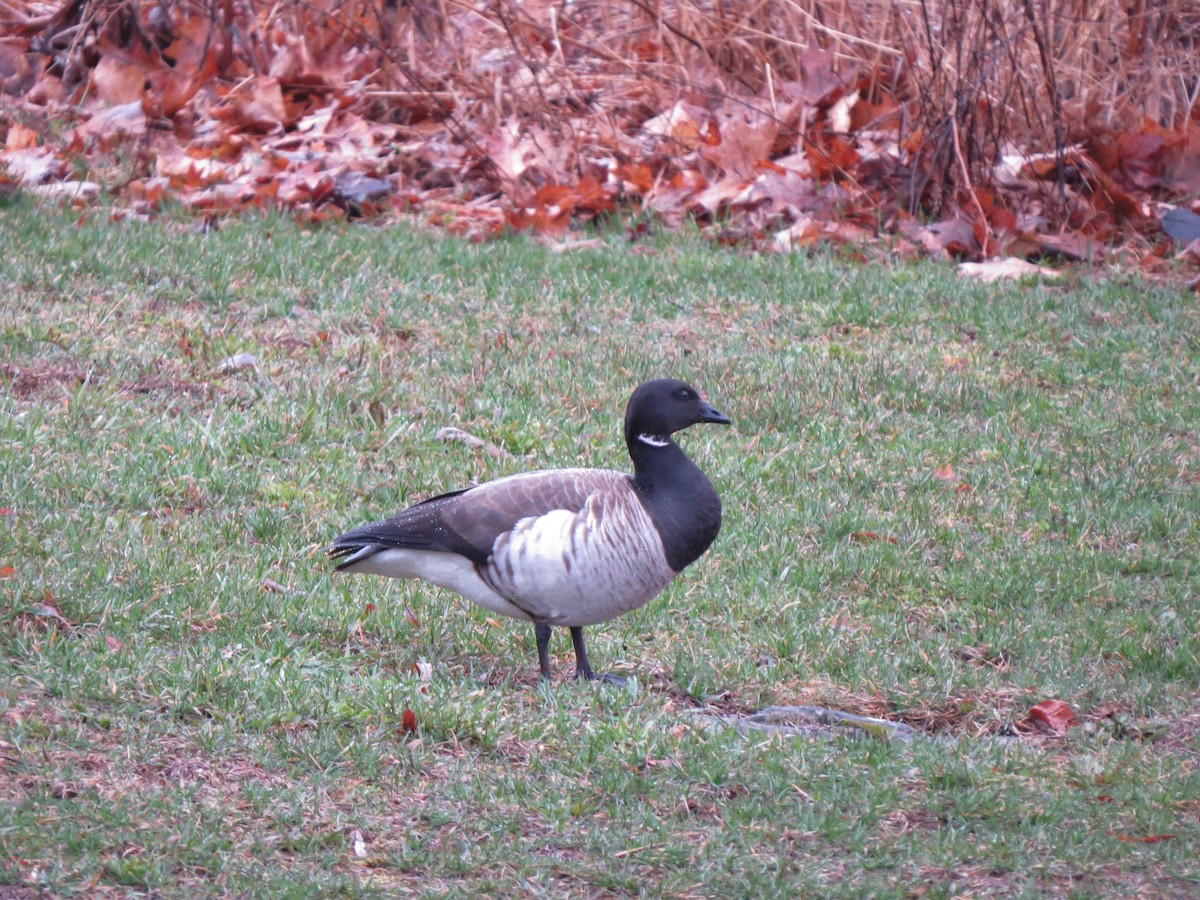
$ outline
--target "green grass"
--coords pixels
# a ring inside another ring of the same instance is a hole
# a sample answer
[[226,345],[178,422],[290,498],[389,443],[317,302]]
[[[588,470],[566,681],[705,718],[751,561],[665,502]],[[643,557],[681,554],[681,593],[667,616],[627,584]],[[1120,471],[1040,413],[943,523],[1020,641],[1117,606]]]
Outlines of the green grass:
[[[1200,892],[1200,310],[1193,296],[1130,279],[982,287],[935,266],[849,266],[832,257],[757,257],[709,248],[685,236],[555,256],[520,239],[477,247],[393,228],[298,229],[283,219],[243,220],[202,236],[182,225],[80,221],[18,205],[0,209],[0,568],[0,735],[0,892],[279,896],[406,894],[592,896],[1189,896]],[[320,548],[337,533],[429,494],[523,469],[581,464],[625,469],[619,413],[637,381],[662,374],[688,378],[736,422],[733,429],[695,428],[680,440],[723,492],[726,525],[713,550],[648,607],[588,632],[596,667],[637,676],[631,689],[571,683],[570,641],[556,633],[556,683],[539,684],[530,626],[500,620],[430,586],[331,574]],[[694,711],[728,714],[803,702],[910,723],[929,736],[914,743],[812,740],[723,729]],[[1059,738],[1037,733],[1026,721],[1032,704],[1064,699],[1081,722]],[[453,424],[515,453],[500,459],[432,436]],[[223,359],[253,353],[258,369],[221,370]]]

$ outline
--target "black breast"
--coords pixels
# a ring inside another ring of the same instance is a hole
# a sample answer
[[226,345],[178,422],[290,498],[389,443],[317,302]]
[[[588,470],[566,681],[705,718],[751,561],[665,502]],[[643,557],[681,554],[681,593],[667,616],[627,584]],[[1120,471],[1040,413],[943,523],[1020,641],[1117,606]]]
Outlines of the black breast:
[[674,453],[662,453],[661,463],[634,479],[634,485],[662,540],[668,564],[677,573],[699,558],[711,545],[720,531],[722,514],[720,498],[710,481],[678,447],[673,445]]

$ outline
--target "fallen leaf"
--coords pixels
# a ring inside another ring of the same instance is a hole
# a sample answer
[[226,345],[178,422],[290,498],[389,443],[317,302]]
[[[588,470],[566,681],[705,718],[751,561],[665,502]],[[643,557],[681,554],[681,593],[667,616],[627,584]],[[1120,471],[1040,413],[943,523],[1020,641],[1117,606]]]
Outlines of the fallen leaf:
[[31,604],[28,611],[34,615],[53,619],[68,627],[73,627],[72,623],[63,616],[48,599],[40,603]]
[[32,147],[5,153],[3,161],[9,175],[15,178],[25,185],[43,184],[52,179],[57,179],[67,175],[69,168],[67,161],[63,159],[52,149],[44,147]]
[[105,635],[105,642],[107,649],[111,652],[116,652],[121,650],[123,646],[122,642],[113,636],[111,635]]
[[949,463],[947,463],[934,469],[932,474],[934,478],[950,486],[957,486],[957,477],[953,468]]
[[869,531],[857,531],[850,534],[851,540],[859,543],[882,542],[893,544],[897,544],[897,538],[890,536],[882,535]]
[[274,133],[282,130],[284,124],[291,120],[279,80],[263,74],[252,80],[248,90],[230,92],[226,99],[231,105],[214,109],[214,116],[251,131],[265,133]]
[[704,110],[680,100],[670,110],[643,122],[642,129],[647,133],[671,140],[686,152],[694,150],[702,144],[703,135],[696,119],[705,116]]
[[402,717],[401,731],[407,734],[416,734],[418,729],[415,713],[410,709],[406,708],[403,712]]
[[989,283],[1002,279],[1019,279],[1025,277],[1056,279],[1063,273],[1048,267],[1038,266],[1015,257],[1006,258],[978,263],[966,262],[958,264],[956,268],[959,274],[974,278]]
[[9,564],[4,566],[0,567],[0,579],[5,579],[13,577],[15,574],[15,568]]
[[147,119],[140,100],[107,108],[93,114],[91,118],[76,129],[77,136],[85,140],[92,138],[111,141],[119,136],[140,137],[147,132]]
[[805,147],[807,161],[811,167],[814,179],[818,181],[837,180],[846,176],[860,160],[860,156],[851,142],[835,137],[827,137],[809,142]]
[[901,221],[901,231],[924,247],[926,252],[937,258],[960,258],[977,251],[979,244],[972,224],[960,216],[953,216],[925,226],[915,221]]
[[1076,723],[1076,719],[1070,706],[1064,702],[1056,699],[1039,702],[1031,708],[1028,715],[1028,720],[1039,727],[1047,729],[1056,734],[1063,734],[1068,727]]
[[37,146],[39,139],[37,132],[18,122],[14,122],[9,125],[8,133],[5,140],[5,148],[9,150],[23,150],[33,148]]
[[784,253],[790,252],[795,247],[808,247],[820,240],[823,232],[821,225],[810,217],[804,216],[790,226],[775,233],[772,248],[775,252]]
[[146,76],[143,70],[131,63],[119,59],[112,55],[106,55],[99,61],[92,74],[92,82],[98,96],[104,101],[113,106],[123,105],[131,103],[140,103],[145,93]]
[[500,128],[498,132],[482,136],[481,143],[489,159],[495,167],[501,178],[514,184],[534,163],[537,151],[532,140],[522,132],[521,127],[515,119],[509,119]]
[[766,109],[760,110],[744,104],[716,114],[713,124],[713,142],[704,142],[699,148],[702,156],[716,165],[728,175],[743,179],[753,178],[757,173],[758,163],[769,159],[780,129],[780,120]]
[[97,199],[101,191],[101,187],[98,183],[89,181],[66,181],[46,184],[33,185],[28,188],[29,192],[39,196],[51,199],[62,199],[89,203]]

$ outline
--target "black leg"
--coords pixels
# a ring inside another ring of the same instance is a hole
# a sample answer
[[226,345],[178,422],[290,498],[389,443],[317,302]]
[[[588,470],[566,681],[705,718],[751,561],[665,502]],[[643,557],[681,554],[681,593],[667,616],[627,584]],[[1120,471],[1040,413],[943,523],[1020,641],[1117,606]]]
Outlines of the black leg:
[[577,666],[575,675],[576,679],[594,680],[598,679],[605,683],[620,685],[626,684],[626,678],[609,674],[598,676],[592,669],[589,662],[583,638],[583,631],[581,626],[573,626],[570,630],[575,652]]
[[548,648],[548,644],[551,634],[551,626],[544,624],[535,624],[535,636],[541,677],[547,680],[551,680],[551,673]]

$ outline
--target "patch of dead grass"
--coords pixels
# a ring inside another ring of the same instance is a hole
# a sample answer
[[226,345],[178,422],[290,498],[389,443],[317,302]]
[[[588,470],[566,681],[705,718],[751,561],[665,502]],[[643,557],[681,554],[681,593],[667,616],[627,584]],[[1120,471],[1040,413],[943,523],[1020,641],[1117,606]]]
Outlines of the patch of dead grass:
[[79,360],[32,360],[24,365],[6,362],[0,364],[0,383],[5,384],[13,396],[21,400],[41,399],[59,388],[69,390],[88,383],[93,377]]

